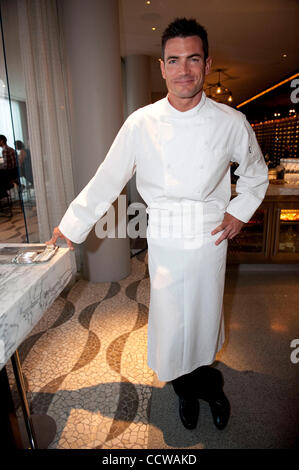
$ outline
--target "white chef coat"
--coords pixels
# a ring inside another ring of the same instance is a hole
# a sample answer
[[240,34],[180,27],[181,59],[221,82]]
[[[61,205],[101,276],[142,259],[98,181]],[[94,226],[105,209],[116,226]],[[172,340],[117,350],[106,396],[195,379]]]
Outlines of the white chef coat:
[[[146,203],[149,216],[147,231],[148,247],[148,262],[151,286],[148,326],[148,363],[162,381],[170,381],[203,365],[211,364],[224,341],[223,306],[223,297],[227,244],[227,240],[215,245],[222,232],[212,236],[211,231],[222,222],[225,210],[243,222],[248,222],[263,200],[269,183],[267,167],[253,131],[244,114],[228,106],[208,99],[203,91],[200,102],[192,109],[182,112],[172,106],[167,97],[137,110],[129,116],[121,128],[104,160],[91,180],[71,204],[62,219],[59,228],[64,235],[77,244],[84,241],[94,224],[102,217],[136,170],[136,187]],[[237,196],[230,201],[231,194],[230,161],[239,163],[235,173],[239,177],[236,184]],[[196,223],[184,224],[188,228],[182,231],[182,217],[191,214]]]

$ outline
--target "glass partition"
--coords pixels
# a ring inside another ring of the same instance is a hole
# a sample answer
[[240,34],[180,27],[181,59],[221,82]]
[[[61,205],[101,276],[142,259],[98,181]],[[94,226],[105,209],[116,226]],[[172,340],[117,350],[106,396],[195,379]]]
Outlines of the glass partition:
[[39,242],[36,206],[32,165],[28,135],[28,128],[26,106],[26,96],[18,33],[18,25],[17,2],[13,0],[1,0],[0,5],[1,30],[0,59],[0,183],[0,242],[16,243]]

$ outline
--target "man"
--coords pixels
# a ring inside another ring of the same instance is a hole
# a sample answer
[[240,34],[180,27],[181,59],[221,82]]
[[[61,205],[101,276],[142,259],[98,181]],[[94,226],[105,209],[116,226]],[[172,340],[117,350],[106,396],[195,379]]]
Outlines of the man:
[[[269,184],[267,168],[251,127],[241,112],[207,98],[203,90],[205,75],[210,71],[212,61],[208,54],[208,42],[206,30],[195,21],[182,18],[171,23],[162,35],[162,50],[161,71],[168,89],[168,95],[160,101],[142,108],[130,115],[119,132],[105,159],[92,179],[70,206],[49,243],[55,243],[58,237],[65,238],[72,249],[72,241],[79,243],[84,241],[95,222],[105,213],[135,171],[137,188],[148,206],[149,221],[147,233],[148,247],[148,262],[151,286],[148,328],[148,363],[162,381],[171,381],[179,399],[179,412],[183,425],[189,429],[195,429],[199,414],[199,397],[209,402],[215,424],[219,430],[226,426],[230,413],[230,405],[223,391],[222,377],[219,371],[211,366],[224,341],[223,308],[223,293],[228,239],[237,235],[262,202]],[[230,161],[239,163],[236,173],[239,177],[236,188],[238,196],[231,200]],[[191,213],[191,225],[187,220]]]
[[0,168],[1,173],[2,177],[1,176],[1,181],[5,181],[6,188],[12,187],[11,181],[18,179],[17,163],[15,150],[7,145],[7,139],[5,135],[0,135],[0,147],[2,147],[2,154],[3,162]]

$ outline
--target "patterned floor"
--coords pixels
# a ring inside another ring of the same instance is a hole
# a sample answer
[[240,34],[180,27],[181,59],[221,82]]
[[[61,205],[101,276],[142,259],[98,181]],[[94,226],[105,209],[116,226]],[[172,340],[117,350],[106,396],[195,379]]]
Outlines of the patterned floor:
[[[146,345],[149,281],[146,261],[147,256],[144,250],[140,255],[132,258],[132,274],[123,281],[110,283],[94,284],[79,280],[68,293],[64,292],[45,314],[19,349],[29,402],[32,414],[47,414],[55,420],[57,428],[56,436],[48,448],[68,449],[73,448],[147,448],[148,417],[153,377],[153,371],[146,366]],[[12,217],[4,209],[0,221],[0,242],[18,243],[26,243],[26,234],[24,218],[20,203],[17,198],[13,198]],[[39,242],[36,207],[32,201],[24,201],[27,228],[30,242]],[[7,368],[18,416],[22,420],[22,414],[10,363]],[[143,240],[131,245],[131,253],[134,254],[145,248]]]
[[[47,414],[56,422],[56,433],[48,449],[139,449],[172,447],[201,448],[293,448],[297,429],[298,391],[295,367],[289,360],[290,343],[298,330],[297,273],[265,272],[245,272],[239,277],[228,275],[224,299],[226,315],[227,343],[219,357],[226,381],[233,412],[228,429],[219,433],[215,432],[209,411],[201,404],[201,427],[193,433],[187,433],[179,421],[176,396],[163,382],[157,383],[156,375],[147,365],[147,320],[149,301],[149,281],[146,250],[131,258],[132,267],[130,276],[118,282],[96,283],[79,280],[69,289],[63,292],[48,310],[19,349],[31,411],[35,414]],[[21,214],[16,211],[12,219],[1,223],[0,233],[4,240],[14,242],[24,241],[24,227]],[[9,361],[7,368],[19,418],[22,414]],[[140,240],[131,249],[131,254],[144,247]],[[32,207],[32,228],[36,223],[36,212]],[[170,407],[165,411],[165,401]]]
[[147,448],[148,421],[152,390],[153,372],[147,365],[146,349],[147,345],[147,320],[149,296],[149,281],[147,265],[147,251],[132,258],[132,273],[124,281],[94,284],[79,279],[69,292],[60,296],[46,313],[19,350],[22,367],[28,391],[28,397],[32,412],[36,414],[47,414],[55,420],[57,428],[56,436],[48,448],[54,449],[95,448],[112,449],[135,448]]
[[[132,267],[131,274],[120,282],[95,283],[79,280],[54,302],[19,349],[31,411],[36,414],[48,414],[56,424],[56,433],[48,448],[53,449],[100,449],[223,448],[298,448],[298,402],[298,366],[290,361],[290,344],[298,331],[298,269],[292,270],[287,266],[280,265],[279,270],[239,271],[233,267],[228,270],[224,298],[226,333],[226,344],[216,358],[225,379],[225,390],[231,402],[232,414],[228,427],[223,431],[215,430],[207,403],[201,401],[200,423],[194,432],[187,432],[180,422],[178,411],[178,401],[170,385],[159,381],[147,364],[147,319],[149,300],[149,282],[146,250],[131,259]],[[17,407],[18,399],[9,362],[8,369],[11,385]],[[22,413],[19,406],[18,417]]]

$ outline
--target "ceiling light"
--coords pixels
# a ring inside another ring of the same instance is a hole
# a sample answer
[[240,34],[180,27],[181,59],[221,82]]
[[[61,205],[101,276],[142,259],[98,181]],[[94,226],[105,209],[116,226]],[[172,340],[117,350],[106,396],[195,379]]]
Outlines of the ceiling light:
[[233,100],[232,92],[226,87],[221,84],[221,78],[220,76],[223,69],[216,69],[216,71],[219,75],[217,83],[211,84],[205,87],[205,91],[208,97],[213,98],[218,102],[222,102],[227,101],[231,103]]
[[152,31],[155,31],[156,29],[156,27],[152,27]]
[[147,0],[146,3],[148,5],[150,5],[151,1],[149,0]]
[[222,90],[220,80],[220,75],[221,69],[218,69],[219,76],[217,86],[216,93],[219,94],[223,91]]
[[282,56],[284,58],[288,57],[286,56],[288,55],[284,53]]

